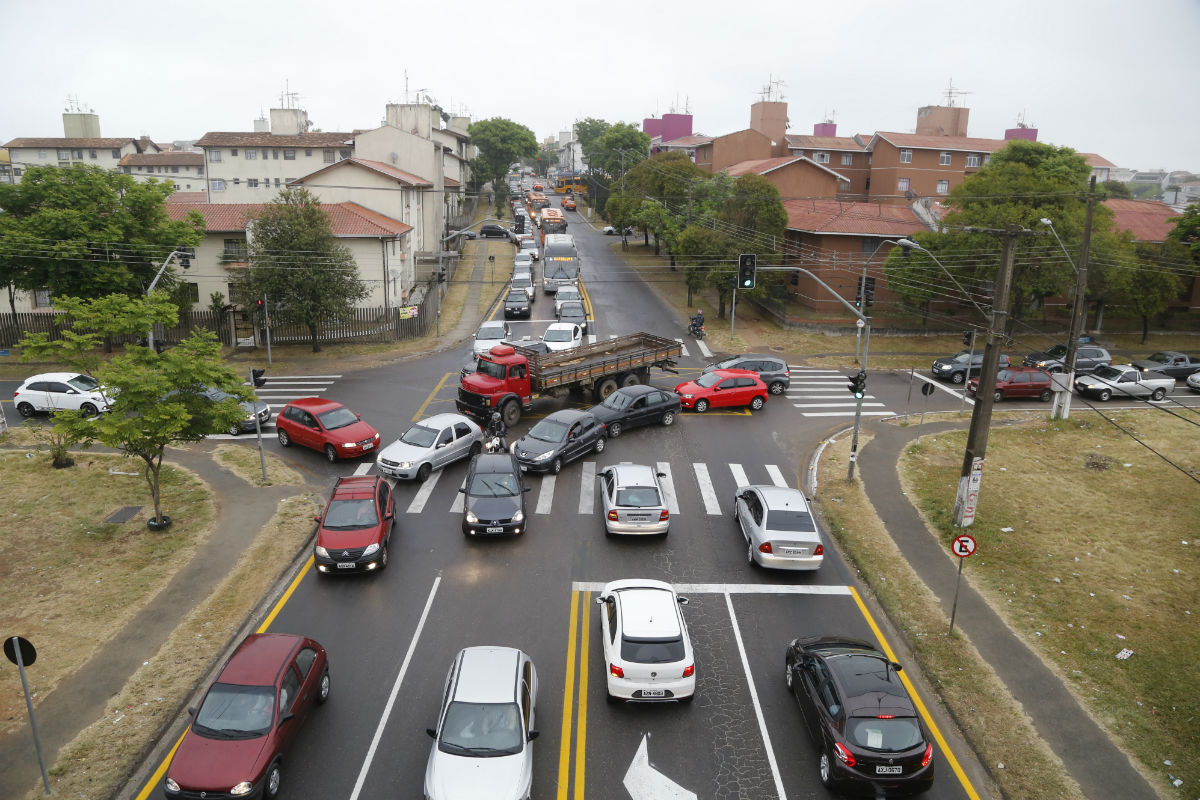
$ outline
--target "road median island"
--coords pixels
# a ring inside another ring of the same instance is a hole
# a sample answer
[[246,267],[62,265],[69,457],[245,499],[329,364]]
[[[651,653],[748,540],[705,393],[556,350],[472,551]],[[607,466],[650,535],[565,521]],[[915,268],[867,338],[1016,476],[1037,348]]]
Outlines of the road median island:
[[[844,480],[848,464],[850,436],[844,435],[823,450],[817,499],[829,532],[850,565],[855,568],[917,662],[925,682],[921,692],[934,692],[994,781],[987,794],[1030,800],[1053,797],[1083,800],[1084,795],[1052,750],[1039,736],[1032,723],[985,660],[959,630],[949,635],[949,619],[936,597],[917,576],[887,532],[885,524],[867,497],[858,477],[850,485]],[[938,782],[955,780],[953,773],[939,764]]]

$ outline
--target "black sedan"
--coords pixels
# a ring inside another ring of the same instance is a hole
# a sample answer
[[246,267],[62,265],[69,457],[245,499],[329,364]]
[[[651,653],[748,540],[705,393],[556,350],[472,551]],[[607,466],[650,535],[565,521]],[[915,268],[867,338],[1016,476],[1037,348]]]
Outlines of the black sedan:
[[818,768],[822,784],[836,791],[874,796],[922,793],[931,787],[934,778],[933,745],[898,674],[902,668],[866,641],[845,637],[808,637],[794,640],[787,646],[785,683],[796,698],[813,741],[819,747]]
[[472,459],[464,485],[459,491],[466,494],[462,530],[465,535],[519,535],[527,529],[524,494],[531,490],[524,485],[518,462],[510,453],[479,454]]
[[655,423],[670,427],[677,418],[681,405],[679,396],[672,392],[645,385],[633,385],[616,390],[600,404],[588,410],[604,424],[609,438],[617,438],[627,429]]
[[513,453],[519,462],[522,471],[559,473],[564,464],[593,451],[597,453],[603,452],[607,442],[605,427],[591,412],[566,409],[552,413],[536,423],[527,434],[516,441],[513,446]]
[[509,292],[506,297],[504,303],[504,315],[506,319],[511,317],[520,316],[528,318],[530,315],[530,300],[524,289],[516,289]]
[[508,228],[495,224],[485,224],[480,227],[479,236],[485,238],[497,238],[512,239],[512,233]]

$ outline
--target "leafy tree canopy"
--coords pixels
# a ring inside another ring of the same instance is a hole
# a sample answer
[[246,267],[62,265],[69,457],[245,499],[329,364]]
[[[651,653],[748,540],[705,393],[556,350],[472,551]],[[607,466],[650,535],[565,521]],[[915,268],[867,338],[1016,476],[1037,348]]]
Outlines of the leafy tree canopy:
[[478,148],[479,154],[471,163],[473,173],[480,177],[482,183],[490,182],[497,188],[504,180],[508,172],[509,165],[519,160],[536,158],[538,151],[538,144],[534,133],[526,127],[505,118],[492,118],[472,123],[469,128],[471,144]]
[[1192,258],[1196,263],[1200,264],[1200,204],[1190,204],[1181,216],[1169,218],[1169,221],[1175,222],[1175,227],[1168,235],[1168,239],[1188,248]]
[[1120,181],[1108,180],[1098,185],[1098,188],[1110,197],[1115,198],[1133,198],[1128,184]]
[[595,152],[595,144],[611,126],[605,121],[589,117],[574,124],[575,135],[580,144],[584,159],[591,165]]
[[649,153],[650,137],[631,123],[616,123],[608,128],[593,144],[593,152],[587,155],[589,165],[593,168],[597,168],[615,180],[621,179],[627,171],[647,157]]

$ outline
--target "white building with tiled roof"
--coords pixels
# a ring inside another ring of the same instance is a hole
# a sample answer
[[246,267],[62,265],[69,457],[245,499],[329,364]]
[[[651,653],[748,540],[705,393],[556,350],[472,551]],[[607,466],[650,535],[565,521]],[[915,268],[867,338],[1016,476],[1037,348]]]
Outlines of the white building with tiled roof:
[[155,179],[172,182],[177,191],[192,192],[205,192],[206,186],[203,152],[191,151],[168,151],[159,153],[130,154],[123,157],[118,164],[119,170],[139,180]]
[[33,166],[50,166],[67,167],[80,164],[94,166],[107,170],[116,170],[122,158],[128,155],[160,152],[159,146],[148,139],[92,137],[21,137],[12,140],[3,145],[9,152],[14,178],[19,179],[24,170]]

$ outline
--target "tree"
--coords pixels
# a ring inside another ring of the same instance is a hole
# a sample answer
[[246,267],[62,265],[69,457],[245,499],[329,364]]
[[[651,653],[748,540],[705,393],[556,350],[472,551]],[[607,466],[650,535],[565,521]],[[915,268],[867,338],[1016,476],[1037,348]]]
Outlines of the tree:
[[1149,243],[1135,244],[1136,262],[1122,272],[1122,305],[1138,314],[1142,323],[1142,344],[1148,342],[1150,318],[1167,310],[1169,301],[1179,296],[1184,286],[1184,278],[1180,275],[1163,268],[1159,260],[1166,251],[1181,249],[1179,245],[1168,243],[1164,249]]
[[690,290],[698,289],[705,284],[715,287],[718,297],[718,318],[725,319],[725,305],[732,291],[736,273],[736,257],[738,250],[736,243],[726,234],[711,227],[699,225],[689,225],[681,231],[677,238],[678,260],[685,268],[685,280]]
[[502,183],[512,163],[519,160],[537,158],[538,144],[534,133],[524,126],[504,118],[492,118],[471,124],[469,130],[472,145],[478,148],[479,154],[471,163],[472,173],[479,176],[481,183],[491,182],[494,188]]
[[608,122],[590,117],[575,123],[574,128],[576,139],[579,141],[584,160],[591,166],[593,162],[595,144],[611,126]]
[[650,137],[637,129],[635,125],[627,123],[618,123],[609,127],[593,144],[593,153],[587,157],[589,166],[600,169],[615,181],[621,179],[627,170],[648,157]]
[[370,293],[358,276],[358,268],[349,250],[338,243],[331,230],[329,218],[317,199],[304,188],[284,189],[250,224],[249,267],[230,292],[247,304],[266,295],[267,313],[277,322],[300,324],[308,328],[313,352],[320,352],[319,337],[325,322],[349,320],[355,305]]
[[1133,197],[1128,184],[1120,181],[1112,180],[1108,180],[1099,184],[1098,188],[1112,198],[1121,198],[1128,199]]
[[1200,204],[1192,204],[1186,207],[1182,216],[1168,218],[1168,222],[1175,222],[1175,227],[1168,235],[1168,240],[1182,245],[1188,249],[1194,262],[1200,265]]
[[[204,222],[198,213],[189,214],[187,220],[171,221],[166,212],[166,198],[175,190],[170,183],[136,181],[132,176],[86,166],[65,167],[29,167],[18,184],[0,184],[0,235],[7,245],[0,257],[0,279],[9,285],[9,299],[14,318],[13,289],[49,288],[51,295],[93,298],[117,292],[132,295],[144,292],[169,254],[179,246],[196,246],[203,238]],[[176,281],[175,273],[168,269],[159,285],[169,291]]]

